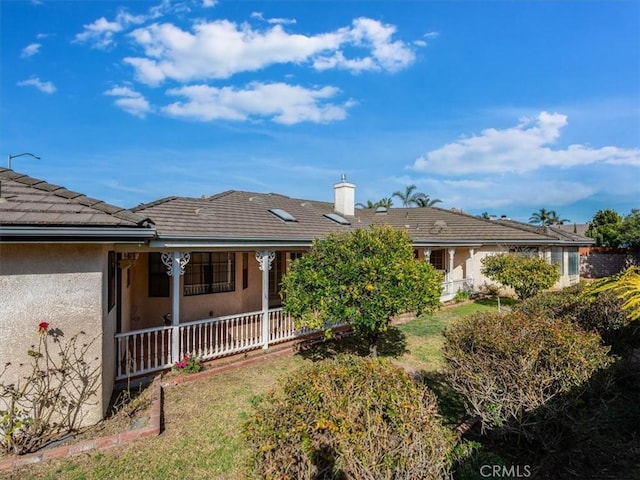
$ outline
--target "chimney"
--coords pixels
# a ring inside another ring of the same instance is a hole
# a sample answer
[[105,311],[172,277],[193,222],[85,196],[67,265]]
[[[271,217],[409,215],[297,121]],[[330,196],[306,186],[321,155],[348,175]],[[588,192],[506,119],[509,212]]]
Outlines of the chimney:
[[339,214],[347,216],[354,216],[355,212],[355,184],[349,183],[345,180],[347,175],[343,174],[340,182],[334,185],[334,211]]

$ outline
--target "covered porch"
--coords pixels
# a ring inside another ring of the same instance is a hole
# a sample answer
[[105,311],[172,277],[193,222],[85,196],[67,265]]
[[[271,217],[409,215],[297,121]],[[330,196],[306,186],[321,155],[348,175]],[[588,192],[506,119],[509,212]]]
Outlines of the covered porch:
[[[313,333],[306,328],[296,329],[293,319],[280,309],[279,284],[291,261],[304,253],[299,247],[285,250],[266,250],[218,252],[213,265],[203,261],[205,250],[127,253],[122,251],[120,263],[121,271],[118,331],[115,336],[116,364],[116,381],[170,368],[186,355],[194,355],[203,360],[209,360],[252,350],[266,349],[270,346],[303,337]],[[451,300],[460,289],[473,290],[473,249],[456,254],[456,249],[429,248],[416,250],[416,259],[433,262],[436,268],[444,272],[441,301]],[[223,305],[226,309],[236,313],[224,314]],[[215,315],[213,311],[222,311],[223,315]],[[163,278],[168,281],[163,289]]]

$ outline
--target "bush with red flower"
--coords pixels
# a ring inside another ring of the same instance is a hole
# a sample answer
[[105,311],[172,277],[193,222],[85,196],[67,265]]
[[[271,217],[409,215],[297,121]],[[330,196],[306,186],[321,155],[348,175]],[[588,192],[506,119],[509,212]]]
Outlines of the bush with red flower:
[[195,373],[201,371],[203,367],[199,358],[186,353],[182,359],[174,363],[172,370],[187,373]]
[[[31,345],[27,352],[28,362],[15,364],[8,362],[0,372],[0,452],[22,454],[34,451],[78,428],[82,422],[84,409],[90,405],[97,404],[100,373],[100,363],[96,357],[89,363],[86,358],[94,340],[84,341],[86,333],[82,331],[65,341],[61,329],[51,328],[49,322],[39,322],[37,330],[38,345]],[[11,379],[20,379],[5,383],[2,378],[15,367],[21,370],[11,374]]]

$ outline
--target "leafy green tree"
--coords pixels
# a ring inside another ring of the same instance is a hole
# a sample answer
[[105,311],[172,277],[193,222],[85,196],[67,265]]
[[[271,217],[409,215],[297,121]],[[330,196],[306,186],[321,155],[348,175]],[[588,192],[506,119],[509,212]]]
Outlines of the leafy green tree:
[[282,292],[285,311],[292,315],[299,326],[303,325],[313,329],[323,329],[329,334],[331,327],[342,324],[350,324],[354,330],[368,341],[370,352],[374,358],[377,354],[376,345],[380,335],[386,330],[390,318],[401,313],[413,311],[419,313],[432,312],[439,304],[442,277],[429,263],[414,260],[412,241],[405,231],[387,226],[372,226],[371,229],[358,229],[348,233],[333,233],[323,239],[315,240],[309,253],[294,262],[289,273],[283,279]]
[[622,218],[614,209],[604,209],[597,212],[594,216],[585,234],[587,236],[596,240],[596,246],[620,247],[621,243],[621,238]]
[[620,238],[623,245],[636,248],[640,247],[640,209],[632,209],[630,213],[624,217],[620,230]]
[[525,256],[513,254],[499,254],[486,257],[482,260],[481,272],[489,278],[500,283],[505,286],[512,287],[521,300],[531,297],[543,290],[552,287],[560,278],[559,265],[551,264],[542,258]]

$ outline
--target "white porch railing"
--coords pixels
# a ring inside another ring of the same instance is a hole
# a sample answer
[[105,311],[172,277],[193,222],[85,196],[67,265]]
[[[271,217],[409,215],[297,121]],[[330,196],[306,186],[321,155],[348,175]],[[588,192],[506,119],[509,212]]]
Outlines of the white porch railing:
[[[182,323],[177,328],[180,341],[178,358],[183,358],[186,354],[198,356],[202,361],[263,347],[262,328],[262,311],[253,312]],[[172,336],[176,327],[168,326],[116,334],[117,365],[116,380],[171,368],[172,364]],[[293,319],[280,309],[269,310],[269,344],[274,344],[294,339],[313,332],[306,328],[296,329]]]
[[469,278],[462,279],[442,282],[442,286],[441,301],[444,302],[448,301],[454,298],[458,291],[459,290],[466,290],[471,293],[473,290],[473,279]]
[[[177,327],[166,326],[115,334],[117,357],[116,380],[172,368],[172,340],[175,333],[179,336],[179,359],[183,358],[186,354],[194,355],[203,360],[207,360],[250,350],[258,349],[264,346],[262,330],[262,311],[253,312],[182,323]],[[306,328],[296,329],[293,319],[280,308],[269,310],[269,333],[268,344],[276,344],[310,334],[312,330]],[[460,288],[471,291],[473,284],[471,278],[442,282],[441,302],[453,299]]]

